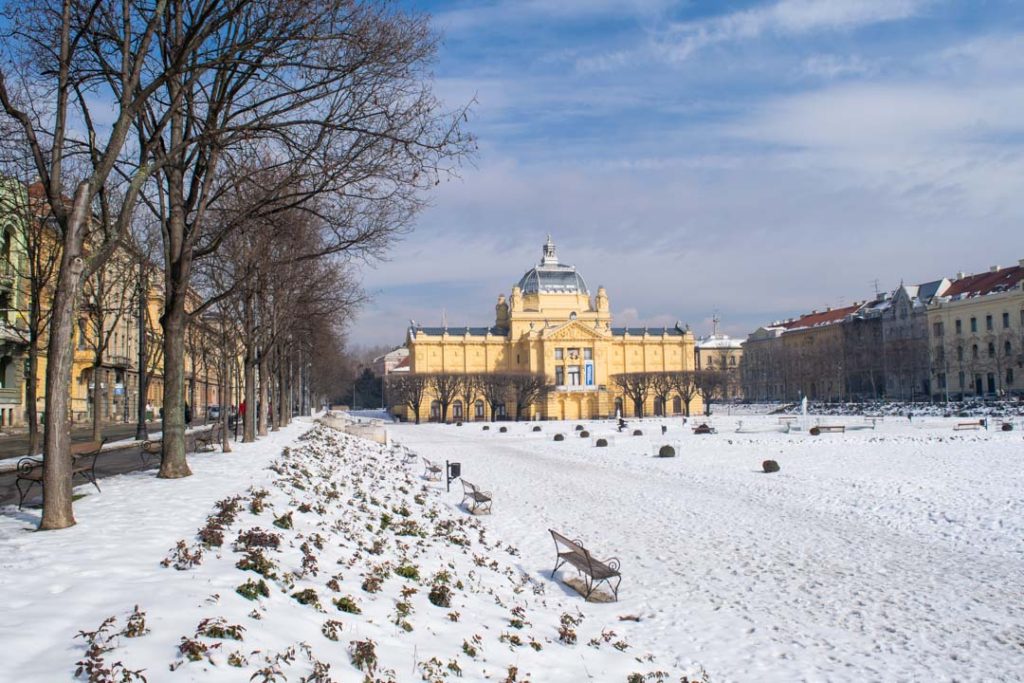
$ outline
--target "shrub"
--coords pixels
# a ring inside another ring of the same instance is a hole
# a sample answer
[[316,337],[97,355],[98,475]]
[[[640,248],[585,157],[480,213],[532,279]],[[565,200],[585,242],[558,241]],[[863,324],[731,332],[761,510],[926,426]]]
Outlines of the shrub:
[[353,665],[361,671],[365,671],[372,676],[376,669],[378,660],[375,650],[375,642],[369,639],[364,641],[352,641],[350,645],[350,658]]
[[349,596],[343,596],[332,600],[338,610],[344,612],[352,614],[361,614],[361,610],[353,598]]
[[484,425],[482,428],[483,431],[488,431],[490,428],[490,426],[488,425]]
[[596,440],[595,446],[598,447],[606,447],[609,445],[608,444],[607,440],[603,438],[600,438]]
[[574,429],[576,430],[574,431],[583,431],[584,429],[585,428],[581,425],[576,425]]
[[642,436],[643,434],[642,430],[638,429],[637,429],[632,432],[633,436]]
[[260,597],[270,597],[270,592],[265,580],[261,579],[257,581],[250,580],[236,588],[236,592],[243,597],[249,600],[254,600]]
[[674,447],[667,445],[663,445],[659,450],[658,457],[675,457],[676,453]]
[[500,433],[505,433],[508,431],[507,427],[503,426],[501,426],[499,430]]
[[763,473],[772,473],[780,471],[780,466],[776,461],[772,460],[766,460],[762,462]]
[[450,588],[442,583],[439,583],[432,586],[430,593],[428,595],[428,600],[436,606],[447,608],[450,607],[450,604],[452,592]]
[[464,424],[460,421],[456,423],[456,426],[460,427]]
[[821,434],[821,431],[819,427],[815,426],[810,429],[809,432],[810,435],[816,436]]
[[590,435],[588,431],[584,430],[579,432],[579,434],[581,438],[588,438]]
[[1002,424],[1001,429],[1002,431],[1007,432],[1011,431],[1013,430],[1013,426],[1011,423],[1007,422]]
[[284,529],[293,529],[292,514],[293,514],[290,510],[289,512],[279,517],[274,520],[273,525],[279,528]]
[[538,425],[537,425],[532,428],[533,433],[534,432],[539,432],[541,431],[541,427]]
[[399,576],[411,580],[418,581],[420,577],[418,568],[413,565],[403,565],[398,567],[394,571],[394,573]]
[[556,441],[563,441],[565,437],[564,436],[563,434],[555,434],[553,440]]
[[315,590],[311,588],[306,589],[292,594],[292,597],[301,604],[306,605],[312,605],[319,608],[320,604],[319,599]]

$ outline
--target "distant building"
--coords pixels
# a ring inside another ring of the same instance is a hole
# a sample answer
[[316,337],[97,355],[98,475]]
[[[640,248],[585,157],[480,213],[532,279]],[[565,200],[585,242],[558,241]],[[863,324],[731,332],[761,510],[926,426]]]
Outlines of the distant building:
[[[499,373],[542,373],[552,389],[524,414],[549,419],[578,419],[633,414],[632,404],[614,384],[613,376],[620,373],[693,370],[695,360],[693,332],[677,323],[671,327],[613,327],[609,299],[603,286],[592,295],[582,275],[572,266],[560,262],[550,236],[543,246],[541,263],[529,269],[512,289],[510,297],[498,295],[494,323],[488,326],[444,327],[411,326],[407,332],[410,372],[485,375]],[[452,404],[451,419],[490,419],[513,415],[514,405],[498,402],[493,409],[479,394],[465,406],[461,398]],[[678,413],[683,410],[678,397],[672,397],[666,407],[649,395],[645,404],[645,414]],[[421,419],[439,419],[439,404],[429,392],[419,410]],[[408,409],[397,405],[392,410],[407,419],[413,418]],[[699,400],[694,400],[691,410],[700,411]]]
[[959,274],[940,295],[935,296],[927,309],[928,334],[930,338],[930,358],[933,393],[936,398],[973,396],[984,397],[1024,396],[1024,258],[1015,266],[1004,268],[993,266],[988,272],[971,275]]
[[719,332],[719,319],[717,315],[712,318],[713,326],[711,334],[700,338],[695,342],[695,368],[699,370],[706,369],[724,371],[729,380],[726,386],[726,394],[723,398],[736,398],[741,391],[740,370],[742,363],[744,342]]
[[[387,353],[373,359],[372,364],[372,371],[376,377],[383,377],[393,372],[407,360],[409,355],[408,347],[400,346]],[[406,370],[409,363],[404,363]]]

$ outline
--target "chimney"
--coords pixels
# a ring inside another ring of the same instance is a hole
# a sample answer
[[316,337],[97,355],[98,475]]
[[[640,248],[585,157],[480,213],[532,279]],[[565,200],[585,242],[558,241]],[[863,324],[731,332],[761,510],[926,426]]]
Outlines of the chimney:
[[1000,270],[1000,266],[996,265],[990,267],[990,272],[994,273]]
[[962,279],[967,275],[962,271],[958,271],[955,277],[954,276],[954,280],[958,280]]
[[1023,258],[1018,261],[1019,268],[1020,267],[1024,268],[1024,258]]

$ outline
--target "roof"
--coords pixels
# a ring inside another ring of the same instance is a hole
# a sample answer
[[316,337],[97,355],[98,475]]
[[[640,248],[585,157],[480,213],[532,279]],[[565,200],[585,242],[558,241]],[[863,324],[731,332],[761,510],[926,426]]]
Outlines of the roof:
[[713,335],[697,340],[696,345],[697,349],[738,349],[742,348],[743,341],[738,339],[734,339],[724,335]]
[[559,263],[557,257],[555,247],[549,235],[543,249],[543,256],[540,264],[527,271],[519,281],[518,286],[523,294],[535,294],[539,293],[558,294],[575,294],[590,295],[584,279],[573,266]]
[[854,304],[854,305],[833,309],[829,309],[820,312],[816,311],[803,315],[798,318],[781,323],[779,326],[787,330],[801,329],[822,326],[842,321],[849,315],[856,313],[862,304]]
[[410,328],[414,336],[421,334],[428,336],[442,336],[443,334],[456,335],[485,336],[488,334],[499,335],[504,335],[507,330],[495,326],[487,327],[427,327],[419,326]]
[[641,336],[645,334],[658,335],[666,334],[670,336],[683,336],[686,332],[676,327],[671,328],[665,327],[661,328],[637,327],[614,327],[610,329],[613,336],[623,336],[627,335],[634,336]]
[[1018,265],[1001,269],[997,268],[984,273],[969,275],[953,281],[949,288],[942,293],[943,297],[962,298],[985,295],[1009,290],[1017,286],[1024,277],[1024,267]]

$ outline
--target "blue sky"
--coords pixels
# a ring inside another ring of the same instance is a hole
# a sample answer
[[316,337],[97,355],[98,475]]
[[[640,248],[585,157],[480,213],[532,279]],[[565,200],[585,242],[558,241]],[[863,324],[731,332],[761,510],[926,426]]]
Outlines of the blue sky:
[[409,318],[425,324],[478,325],[490,323],[496,302],[538,258],[546,233],[552,233],[562,260],[578,266],[592,288],[605,285],[618,323],[658,326],[680,320],[705,333],[716,310],[727,332],[741,337],[767,321],[863,299],[897,285],[1017,263],[1024,253],[1024,3],[1017,0],[772,0],[761,2],[638,0],[501,0],[482,2],[405,0],[404,6],[430,14],[444,39],[435,66],[435,91],[453,108],[476,97],[470,128],[479,137],[480,155],[454,181],[441,184],[413,232],[396,245],[387,261],[365,269],[363,284],[374,296],[354,324],[350,337],[356,344],[401,344]]

